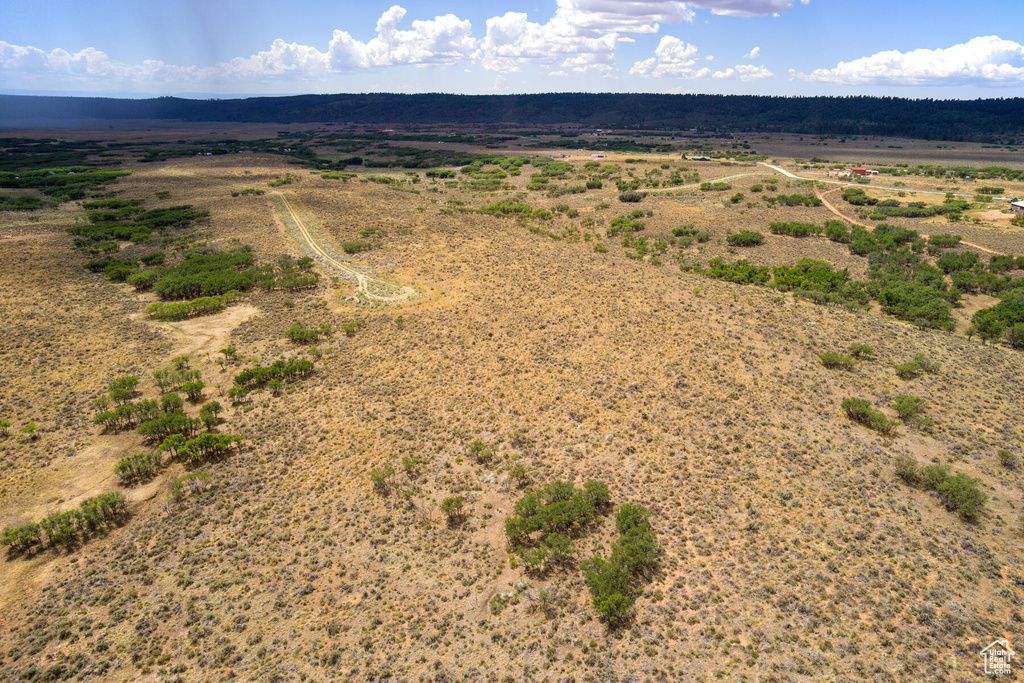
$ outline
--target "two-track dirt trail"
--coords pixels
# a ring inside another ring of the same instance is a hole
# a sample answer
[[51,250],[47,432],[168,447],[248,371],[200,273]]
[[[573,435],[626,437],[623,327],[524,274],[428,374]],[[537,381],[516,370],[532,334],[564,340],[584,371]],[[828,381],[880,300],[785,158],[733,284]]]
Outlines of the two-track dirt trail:
[[358,283],[357,291],[368,300],[386,303],[393,303],[403,301],[415,295],[416,291],[412,287],[395,285],[380,278],[368,275],[340,257],[335,257],[329,247],[318,242],[311,233],[309,228],[299,214],[294,205],[294,199],[290,200],[286,194],[279,192],[271,192],[269,197],[283,222],[294,227],[296,236],[311,250],[322,263],[356,279]]
[[[814,182],[813,189],[816,196],[828,210],[849,223],[862,227],[869,231],[873,230],[873,226],[858,221],[844,214],[827,200],[825,196],[842,188],[838,187],[823,193],[818,186],[819,181],[846,186],[857,186],[853,183],[845,183],[834,181],[824,181],[801,177],[777,166],[760,162],[759,163],[780,173],[789,178]],[[1005,255],[1004,253],[987,248],[974,243],[961,240],[960,244],[967,246],[992,255]],[[929,235],[920,233],[925,240],[929,239]]]

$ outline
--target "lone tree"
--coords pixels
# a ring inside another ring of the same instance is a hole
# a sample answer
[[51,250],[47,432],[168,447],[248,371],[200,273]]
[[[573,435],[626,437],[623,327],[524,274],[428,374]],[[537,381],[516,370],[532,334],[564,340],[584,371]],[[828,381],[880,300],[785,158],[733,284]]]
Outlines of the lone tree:
[[464,517],[464,499],[462,495],[445,498],[442,502],[441,509],[447,516],[449,525],[454,525],[461,521]]

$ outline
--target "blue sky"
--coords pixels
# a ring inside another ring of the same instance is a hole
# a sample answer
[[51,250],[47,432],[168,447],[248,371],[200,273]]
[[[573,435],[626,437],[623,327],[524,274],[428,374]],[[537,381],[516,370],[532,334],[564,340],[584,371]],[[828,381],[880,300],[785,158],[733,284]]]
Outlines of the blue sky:
[[798,95],[888,95],[904,97],[964,98],[1024,96],[1024,49],[1020,36],[1021,0],[991,0],[976,10],[951,0],[700,0],[694,2],[619,0],[548,0],[493,2],[407,0],[399,3],[245,0],[163,0],[156,2],[113,0],[0,0],[0,92],[108,95],[200,94],[214,96],[347,92],[444,92],[474,94],[545,92],[685,92]]

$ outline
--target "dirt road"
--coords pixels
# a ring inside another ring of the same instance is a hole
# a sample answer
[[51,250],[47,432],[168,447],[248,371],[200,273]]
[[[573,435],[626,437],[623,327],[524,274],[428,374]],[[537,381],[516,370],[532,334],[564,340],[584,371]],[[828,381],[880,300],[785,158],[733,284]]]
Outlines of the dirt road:
[[[844,214],[827,200],[826,195],[836,191],[841,188],[835,188],[823,193],[817,185],[818,182],[828,182],[834,184],[856,186],[852,183],[842,183],[835,181],[819,181],[808,178],[803,178],[774,165],[758,162],[792,179],[807,180],[814,182],[813,189],[816,197],[822,201],[824,207],[848,223],[862,227],[869,231],[874,230],[873,226],[858,221]],[[1005,255],[1004,253],[987,248],[974,243],[961,240],[960,244],[993,255]],[[929,235],[920,233],[925,240],[929,239]]]
[[298,214],[293,204],[283,192],[273,192],[269,195],[280,216],[285,223],[291,223],[307,247],[314,252],[320,261],[330,267],[355,278],[358,283],[357,292],[370,301],[393,303],[405,300],[417,294],[413,288],[394,285],[383,280],[366,274],[340,258],[333,257],[327,249],[313,238],[307,226]]

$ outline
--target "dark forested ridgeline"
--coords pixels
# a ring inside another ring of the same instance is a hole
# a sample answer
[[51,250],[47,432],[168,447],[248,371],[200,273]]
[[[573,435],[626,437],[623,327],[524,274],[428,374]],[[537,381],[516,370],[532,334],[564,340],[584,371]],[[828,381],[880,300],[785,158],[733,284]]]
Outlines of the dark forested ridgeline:
[[199,121],[298,123],[303,122],[335,122],[381,124],[506,124],[535,125],[568,124],[621,129],[703,129],[845,135],[883,135],[945,140],[991,140],[1024,139],[1024,98],[964,100],[916,100],[882,97],[798,97],[628,94],[555,93],[530,95],[366,94],[309,95],[221,100],[196,100],[167,97],[140,100],[126,99],[0,95],[0,125],[41,119],[72,122],[84,120],[169,119]]

